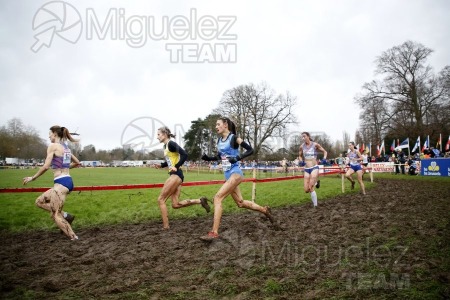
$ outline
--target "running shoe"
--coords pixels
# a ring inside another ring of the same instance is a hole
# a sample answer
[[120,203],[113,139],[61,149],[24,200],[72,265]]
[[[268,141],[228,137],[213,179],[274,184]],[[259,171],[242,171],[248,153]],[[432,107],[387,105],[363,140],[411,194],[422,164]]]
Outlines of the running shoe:
[[208,214],[210,211],[210,207],[208,203],[208,199],[205,197],[201,197],[200,200],[201,201],[201,205],[206,211]]
[[351,185],[351,190],[353,190],[355,186],[355,182],[352,182]]
[[320,188],[320,181],[319,179],[316,183],[316,188]]
[[75,216],[68,213],[67,212],[67,216],[65,218],[66,221],[71,225],[75,218]]
[[219,235],[216,233],[211,231],[209,232],[207,233],[209,234],[200,237],[200,240],[208,242],[210,242],[214,240],[219,238]]
[[272,224],[273,222],[274,224],[275,220],[271,212],[271,210],[269,206],[264,207],[266,208],[266,212],[264,213],[268,219],[269,219]]

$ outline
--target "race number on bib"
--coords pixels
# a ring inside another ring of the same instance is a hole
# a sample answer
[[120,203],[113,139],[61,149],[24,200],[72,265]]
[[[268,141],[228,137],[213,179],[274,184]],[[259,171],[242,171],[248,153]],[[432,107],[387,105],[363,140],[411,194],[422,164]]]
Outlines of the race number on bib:
[[165,159],[168,165],[168,168],[171,168],[172,166],[171,160],[170,160],[168,156],[165,156]]
[[70,150],[66,151],[66,149],[63,153],[63,164],[65,165],[70,164],[71,160],[71,154]]
[[231,164],[227,158],[226,157],[222,157],[222,167],[224,172],[230,170],[231,168]]

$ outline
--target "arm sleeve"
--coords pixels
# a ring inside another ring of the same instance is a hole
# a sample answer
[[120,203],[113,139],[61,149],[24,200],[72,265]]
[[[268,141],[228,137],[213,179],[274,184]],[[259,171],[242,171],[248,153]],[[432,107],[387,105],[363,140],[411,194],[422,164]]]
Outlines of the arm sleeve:
[[234,135],[231,137],[230,144],[233,149],[237,149],[239,148],[239,144],[237,143],[237,139],[236,135]]
[[172,141],[169,141],[168,147],[169,151],[174,152],[176,152],[180,154],[180,158],[178,162],[175,166],[178,169],[183,165],[186,160],[187,160],[188,156],[185,150],[179,146],[176,142]]
[[163,168],[167,167],[168,165],[166,161],[165,161],[161,163],[160,167]]
[[246,150],[245,152],[240,155],[241,159],[242,159],[251,155],[252,153],[253,155],[253,148],[248,144],[244,141],[241,141],[243,142],[239,145],[242,147]]
[[217,154],[217,155],[209,157],[210,159],[210,161],[217,161],[221,160],[221,158],[220,154]]

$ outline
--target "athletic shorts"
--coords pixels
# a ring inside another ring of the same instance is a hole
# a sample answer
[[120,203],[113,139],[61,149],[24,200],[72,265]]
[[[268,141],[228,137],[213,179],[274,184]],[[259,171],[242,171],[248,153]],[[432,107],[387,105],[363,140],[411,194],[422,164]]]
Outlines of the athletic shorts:
[[236,164],[232,166],[230,170],[224,172],[225,178],[227,181],[231,176],[233,174],[240,174],[238,175],[243,176],[243,173],[239,166],[239,164]]
[[184,177],[183,173],[181,169],[178,169],[176,172],[172,171],[169,172],[169,175],[177,175],[182,181],[182,182],[184,181]]
[[309,174],[310,174],[315,170],[319,170],[319,166],[317,164],[316,166],[308,168],[305,168],[304,171],[308,173]]
[[354,165],[350,164],[351,169],[352,169],[356,172],[360,170],[362,170],[362,168],[360,164]]
[[73,181],[70,175],[61,175],[63,176],[59,176],[55,178],[54,179],[54,183],[60,184],[67,188],[69,191],[70,192],[73,190],[74,186]]

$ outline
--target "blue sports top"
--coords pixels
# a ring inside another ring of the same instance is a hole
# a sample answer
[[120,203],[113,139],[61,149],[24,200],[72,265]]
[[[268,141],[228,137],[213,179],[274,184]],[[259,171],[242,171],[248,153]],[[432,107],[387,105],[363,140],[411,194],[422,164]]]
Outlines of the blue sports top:
[[223,169],[225,170],[230,169],[235,166],[238,165],[239,167],[239,162],[232,164],[228,161],[228,157],[235,157],[239,155],[239,147],[235,148],[233,146],[231,143],[232,139],[234,142],[235,138],[233,140],[234,134],[230,133],[224,142],[221,137],[220,139],[219,137],[217,145],[218,151],[218,155],[221,157]]
[[61,143],[61,144],[64,148],[63,152],[63,156],[60,157],[55,155],[54,156],[52,159],[51,164],[51,168],[54,169],[66,169],[70,168],[71,156],[71,152],[67,145],[65,143]]

